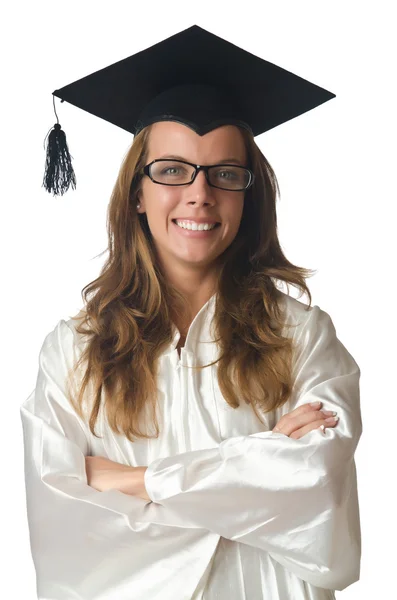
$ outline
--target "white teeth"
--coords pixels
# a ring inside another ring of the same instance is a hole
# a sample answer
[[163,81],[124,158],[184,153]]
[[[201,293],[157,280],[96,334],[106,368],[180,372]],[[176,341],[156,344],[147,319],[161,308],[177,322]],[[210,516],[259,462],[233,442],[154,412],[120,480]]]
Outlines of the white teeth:
[[180,227],[185,229],[194,230],[200,230],[198,231],[205,230],[209,230],[213,229],[216,225],[215,223],[213,224],[206,224],[208,223],[202,224],[192,223],[178,222],[176,219],[175,223]]

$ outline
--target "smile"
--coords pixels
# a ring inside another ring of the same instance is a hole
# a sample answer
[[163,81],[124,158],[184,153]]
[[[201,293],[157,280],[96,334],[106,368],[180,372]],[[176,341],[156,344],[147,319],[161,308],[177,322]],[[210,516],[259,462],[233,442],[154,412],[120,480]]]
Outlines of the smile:
[[218,222],[215,226],[213,226],[209,229],[199,229],[196,227],[202,227],[204,224],[191,224],[196,229],[191,229],[186,226],[179,225],[174,221],[172,221],[173,224],[179,232],[183,235],[195,238],[203,238],[212,236],[216,230],[221,226]]

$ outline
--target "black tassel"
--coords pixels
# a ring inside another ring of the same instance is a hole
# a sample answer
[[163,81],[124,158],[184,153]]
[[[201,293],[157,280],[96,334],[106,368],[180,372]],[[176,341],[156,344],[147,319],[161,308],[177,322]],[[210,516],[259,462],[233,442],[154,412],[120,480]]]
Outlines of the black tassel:
[[61,128],[60,124],[56,123],[50,132],[48,138],[46,156],[45,172],[42,185],[49,193],[53,192],[53,195],[63,195],[69,188],[76,189],[76,179],[71,160],[71,156],[69,152],[65,133]]

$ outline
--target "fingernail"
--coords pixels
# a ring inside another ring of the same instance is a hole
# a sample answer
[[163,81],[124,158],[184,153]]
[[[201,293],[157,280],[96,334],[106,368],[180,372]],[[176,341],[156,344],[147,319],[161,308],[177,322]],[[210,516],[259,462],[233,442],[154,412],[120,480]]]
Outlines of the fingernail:
[[339,419],[339,417],[337,416],[335,417],[330,417],[326,419],[325,420],[326,423],[336,423]]
[[317,402],[311,402],[310,405],[312,406],[316,406],[321,404],[321,402],[319,401],[315,401]]
[[322,425],[319,427],[321,430],[323,435],[325,435],[325,427],[326,426]]

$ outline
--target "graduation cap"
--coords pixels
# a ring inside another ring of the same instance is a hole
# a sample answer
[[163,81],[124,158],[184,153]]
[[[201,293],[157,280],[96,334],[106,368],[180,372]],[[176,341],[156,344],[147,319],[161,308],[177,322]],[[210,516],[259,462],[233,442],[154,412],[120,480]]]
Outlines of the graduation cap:
[[[160,121],[175,121],[186,125],[201,136],[222,125],[231,124],[246,128],[255,136],[263,133],[318,106],[336,96],[332,93],[195,25],[148,48],[54,91],[53,95],[111,123],[135,135],[149,124]],[[65,136],[58,119],[48,138],[46,168],[43,184],[46,190],[54,195],[63,195],[71,185],[75,190],[76,181]]]

